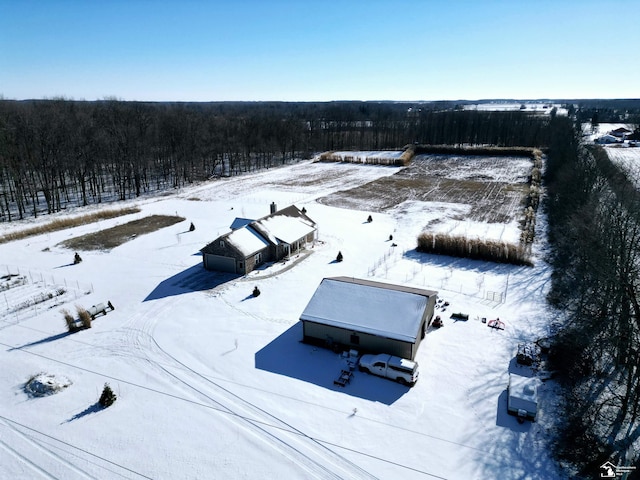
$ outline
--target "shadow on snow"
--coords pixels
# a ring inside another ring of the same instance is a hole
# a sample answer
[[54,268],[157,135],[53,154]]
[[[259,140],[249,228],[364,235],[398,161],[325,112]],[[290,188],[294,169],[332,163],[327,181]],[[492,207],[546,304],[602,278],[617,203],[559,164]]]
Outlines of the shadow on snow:
[[496,274],[507,274],[522,270],[527,270],[533,272],[532,267],[527,267],[505,263],[501,263],[484,260],[457,257],[441,254],[425,253],[415,249],[404,252],[404,258],[423,264],[427,264],[430,266],[482,273],[490,272]]
[[93,414],[98,412],[104,409],[99,403],[100,402],[97,402],[87,408],[83,411],[76,414],[72,417],[67,420],[63,423],[68,423],[79,419],[87,415]]
[[299,321],[255,354],[255,368],[286,376],[349,395],[390,405],[409,392],[410,388],[386,379],[355,370],[349,383],[342,387],[334,384],[334,380],[339,377],[342,369],[348,369],[348,364],[342,356],[326,349],[309,345],[302,342],[302,326]]
[[241,277],[236,274],[210,271],[205,270],[201,262],[159,283],[154,289],[143,301],[147,301],[199,291],[203,291],[212,289],[232,280],[239,278]]
[[42,339],[19,346],[10,348],[9,351],[18,350],[31,347],[38,345],[47,343],[52,342],[65,337],[71,334],[71,333],[67,331],[47,337]]

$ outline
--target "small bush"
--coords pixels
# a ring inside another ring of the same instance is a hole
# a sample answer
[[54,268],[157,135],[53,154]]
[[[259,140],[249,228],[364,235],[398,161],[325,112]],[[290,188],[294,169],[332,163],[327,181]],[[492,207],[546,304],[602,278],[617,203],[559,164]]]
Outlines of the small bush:
[[116,395],[108,384],[109,383],[105,383],[102,393],[99,399],[99,403],[101,407],[106,408],[112,405],[116,401],[117,397]]
[[259,296],[261,292],[260,291],[258,287],[254,287],[252,294],[254,298],[255,297]]
[[76,306],[77,313],[83,327],[84,328],[91,328],[91,323],[92,319],[91,316],[87,310],[80,306]]
[[336,258],[337,263],[338,262],[342,262],[343,260],[343,256],[340,250]]

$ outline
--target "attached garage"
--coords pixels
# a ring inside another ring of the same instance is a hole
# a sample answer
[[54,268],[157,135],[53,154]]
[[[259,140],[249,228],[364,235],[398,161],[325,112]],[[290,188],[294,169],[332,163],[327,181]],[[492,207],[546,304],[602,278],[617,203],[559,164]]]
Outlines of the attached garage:
[[419,345],[433,316],[437,292],[423,289],[347,277],[324,278],[300,317],[303,327],[303,340],[308,343],[339,349],[356,349],[362,352],[393,354],[408,359],[414,359]]
[[230,257],[205,253],[203,254],[204,262],[204,267],[208,270],[214,270],[218,271],[236,273],[236,258]]

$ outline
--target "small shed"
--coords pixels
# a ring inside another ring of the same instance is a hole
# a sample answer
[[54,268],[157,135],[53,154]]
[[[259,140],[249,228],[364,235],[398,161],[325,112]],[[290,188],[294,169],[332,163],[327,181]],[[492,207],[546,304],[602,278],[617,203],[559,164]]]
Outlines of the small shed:
[[300,317],[303,327],[303,342],[331,348],[352,349],[372,353],[385,353],[413,360],[433,315],[438,292],[405,286],[348,277],[333,277],[323,279]]
[[538,386],[539,382],[536,377],[527,377],[511,373],[509,376],[508,395],[508,413],[524,419],[535,421],[537,416],[538,396]]

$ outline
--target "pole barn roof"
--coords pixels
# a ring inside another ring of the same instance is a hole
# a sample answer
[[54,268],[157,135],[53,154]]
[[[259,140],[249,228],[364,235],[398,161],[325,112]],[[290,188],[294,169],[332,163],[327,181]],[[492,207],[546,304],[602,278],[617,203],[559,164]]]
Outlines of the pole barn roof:
[[301,321],[308,321],[408,342],[415,342],[420,334],[421,324],[429,298],[438,292],[346,277],[324,278],[300,317]]

